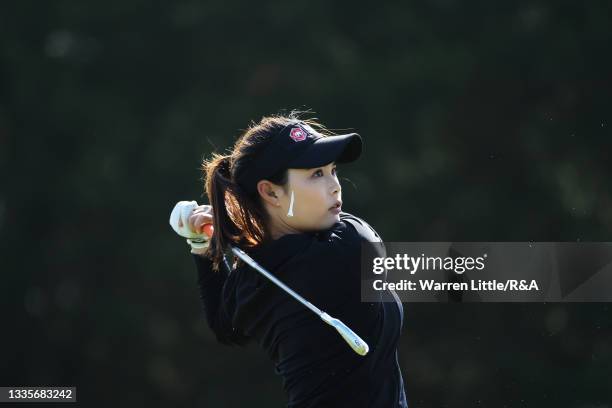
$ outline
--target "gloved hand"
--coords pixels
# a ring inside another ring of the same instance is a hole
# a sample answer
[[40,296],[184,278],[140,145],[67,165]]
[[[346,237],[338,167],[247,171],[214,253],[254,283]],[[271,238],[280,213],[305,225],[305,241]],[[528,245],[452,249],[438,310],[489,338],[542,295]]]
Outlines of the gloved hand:
[[[210,236],[205,233],[204,230],[200,233],[192,229],[189,222],[189,218],[197,207],[199,207],[196,201],[179,201],[175,206],[171,213],[169,222],[171,226],[178,235],[185,237],[187,242],[192,248],[192,253],[201,253],[209,246]],[[212,232],[209,229],[208,232]]]

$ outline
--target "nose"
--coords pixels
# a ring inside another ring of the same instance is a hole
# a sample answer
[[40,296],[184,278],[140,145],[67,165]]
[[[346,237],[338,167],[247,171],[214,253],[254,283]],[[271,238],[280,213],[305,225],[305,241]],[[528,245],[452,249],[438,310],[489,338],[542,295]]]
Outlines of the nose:
[[332,183],[332,193],[335,194],[339,192],[340,192],[341,188],[339,181],[338,182],[337,178],[333,178]]

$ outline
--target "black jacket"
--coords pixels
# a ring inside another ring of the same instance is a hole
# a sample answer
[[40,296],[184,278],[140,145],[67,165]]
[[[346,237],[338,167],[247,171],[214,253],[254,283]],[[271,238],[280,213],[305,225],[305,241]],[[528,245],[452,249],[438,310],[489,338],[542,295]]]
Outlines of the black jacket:
[[248,265],[242,264],[228,275],[224,272],[213,273],[209,258],[194,254],[202,303],[207,323],[221,343],[242,345],[252,339],[256,340],[274,362],[276,373],[282,377],[289,408],[358,407],[376,408],[407,407],[402,376],[398,361],[397,346],[403,322],[403,305],[394,292],[386,292],[378,303],[361,302],[360,255],[362,241],[381,241],[377,233],[363,220],[346,212],[340,212],[340,221],[326,231],[285,235],[278,239],[245,251],[258,263],[315,306],[341,320],[368,343],[370,350],[366,357],[356,354],[334,328],[324,322],[314,313]]

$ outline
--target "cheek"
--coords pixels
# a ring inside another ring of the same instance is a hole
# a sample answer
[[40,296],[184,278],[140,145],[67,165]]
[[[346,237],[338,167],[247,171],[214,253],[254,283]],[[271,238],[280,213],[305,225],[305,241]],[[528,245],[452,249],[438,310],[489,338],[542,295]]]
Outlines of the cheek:
[[324,193],[321,188],[314,183],[306,183],[295,187],[294,191],[295,195],[295,204],[296,208],[299,208],[298,215],[305,217],[305,220],[314,221],[313,218],[320,218],[321,214],[325,213],[327,202],[325,198]]
[[325,208],[327,202],[325,199],[325,194],[322,188],[321,188],[315,184],[309,188],[306,192],[306,198],[308,202],[308,206],[312,213],[319,213],[327,208]]

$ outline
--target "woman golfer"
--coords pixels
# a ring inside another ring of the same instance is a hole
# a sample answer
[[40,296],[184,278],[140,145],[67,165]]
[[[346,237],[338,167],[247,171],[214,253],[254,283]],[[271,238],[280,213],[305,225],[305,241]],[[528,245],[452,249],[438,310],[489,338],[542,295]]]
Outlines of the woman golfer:
[[[214,224],[213,236],[205,245],[192,245],[202,303],[208,325],[220,343],[242,345],[254,338],[275,364],[275,372],[281,376],[290,408],[407,407],[401,370],[398,361],[397,347],[403,320],[402,304],[394,292],[384,301],[368,303],[361,301],[360,249],[362,241],[380,241],[379,236],[364,220],[341,210],[342,192],[337,173],[337,164],[352,162],[361,155],[362,141],[358,134],[333,135],[314,119],[300,119],[294,111],[287,115],[268,116],[250,126],[236,142],[230,155],[215,155],[202,163],[206,191],[210,204],[196,207],[187,218],[192,231],[202,232],[205,224]],[[254,269],[238,259],[228,272],[223,256],[228,245],[237,246],[263,267],[308,301],[347,325],[369,345],[370,351],[364,356],[355,353],[333,327]]]

